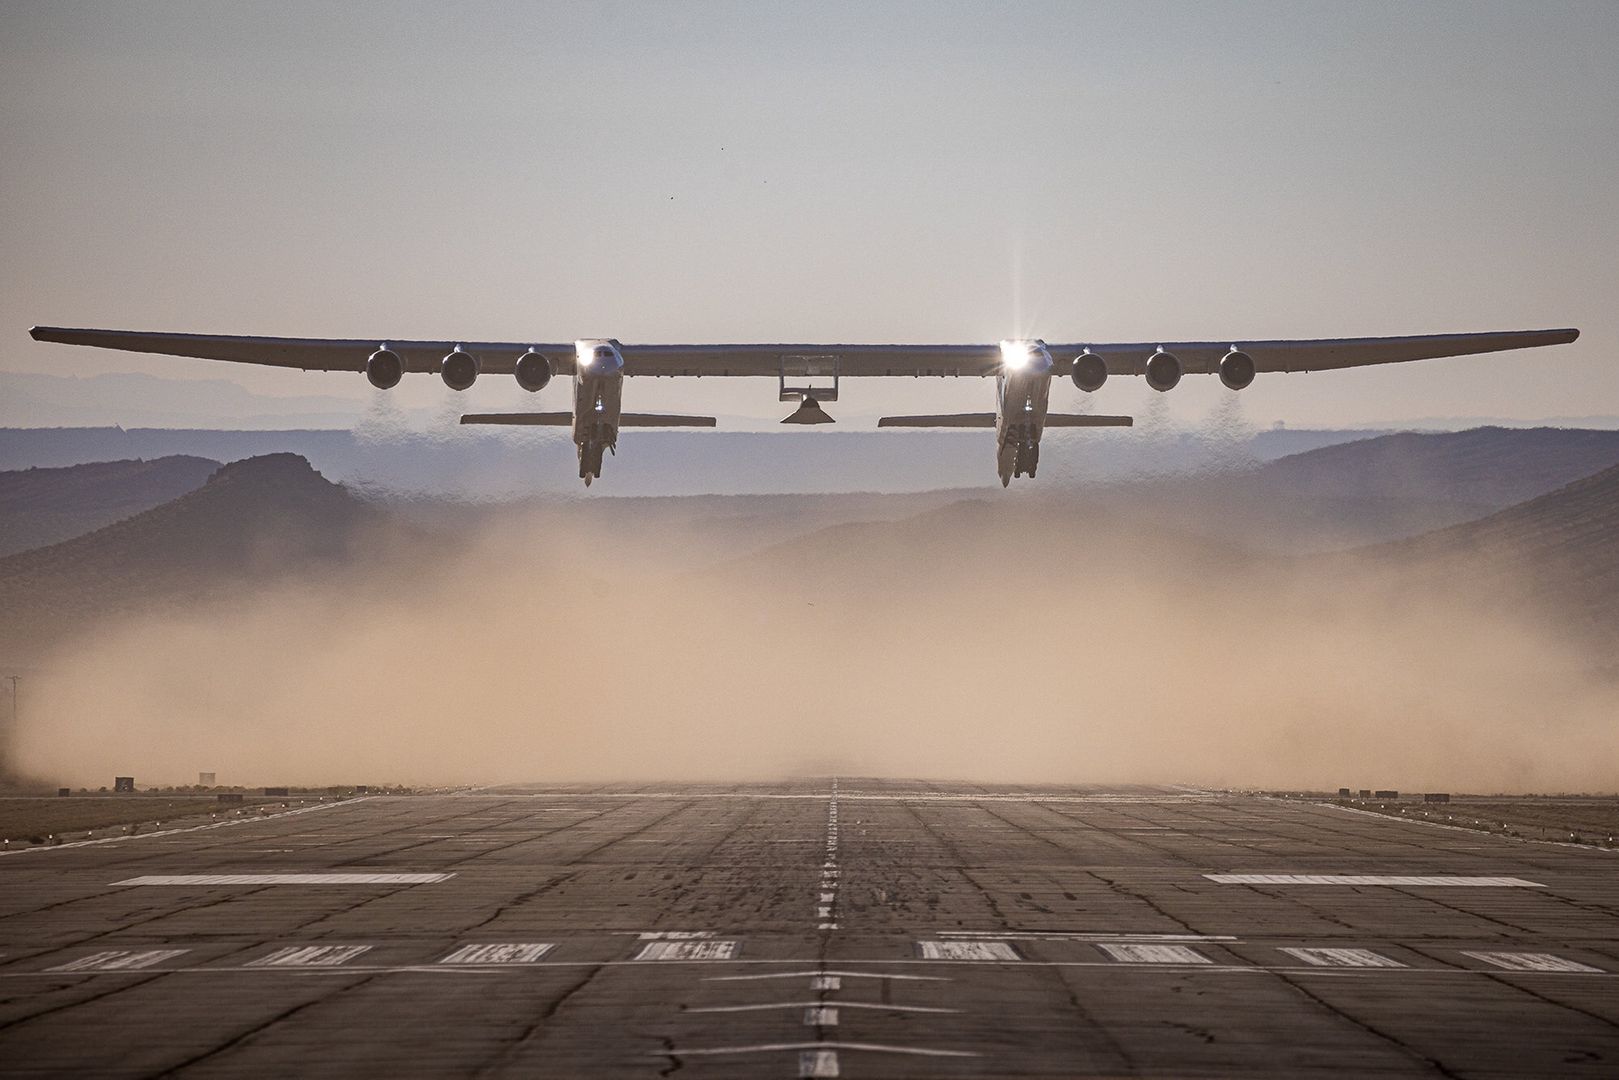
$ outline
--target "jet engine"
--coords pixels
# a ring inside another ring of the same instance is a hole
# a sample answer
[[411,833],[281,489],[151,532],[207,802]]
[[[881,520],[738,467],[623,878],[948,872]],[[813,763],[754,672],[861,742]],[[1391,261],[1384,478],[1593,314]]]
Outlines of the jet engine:
[[380,389],[390,389],[399,383],[404,372],[404,364],[402,359],[397,353],[384,348],[380,348],[368,357],[365,368],[365,374],[372,385]]
[[529,350],[519,357],[514,368],[515,377],[520,387],[528,392],[538,392],[548,384],[553,374],[551,364],[545,356],[533,350]]
[[1218,372],[1221,382],[1228,388],[1235,391],[1247,387],[1254,379],[1256,371],[1255,363],[1252,357],[1246,353],[1234,348],[1220,360]]
[[1074,359],[1071,376],[1074,383],[1080,390],[1088,393],[1098,391],[1103,385],[1108,375],[1106,364],[1103,358],[1087,350]]
[[1145,367],[1145,375],[1148,386],[1160,392],[1167,392],[1177,385],[1182,375],[1182,366],[1178,358],[1172,353],[1159,349],[1148,360]]
[[471,387],[479,374],[479,363],[476,357],[458,346],[442,359],[440,367],[441,377],[446,385],[455,391],[463,391]]

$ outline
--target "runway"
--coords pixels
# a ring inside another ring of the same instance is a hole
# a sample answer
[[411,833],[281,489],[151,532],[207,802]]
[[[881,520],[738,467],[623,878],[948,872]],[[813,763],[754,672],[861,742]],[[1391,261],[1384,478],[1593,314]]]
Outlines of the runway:
[[1160,788],[1013,788],[842,778],[754,786],[524,787],[443,795],[366,797],[226,827],[180,822],[148,836],[0,855],[0,1072],[7,1076],[233,1076],[858,1077],[1594,1076],[1619,1075],[1619,855],[1407,822],[1304,801]]

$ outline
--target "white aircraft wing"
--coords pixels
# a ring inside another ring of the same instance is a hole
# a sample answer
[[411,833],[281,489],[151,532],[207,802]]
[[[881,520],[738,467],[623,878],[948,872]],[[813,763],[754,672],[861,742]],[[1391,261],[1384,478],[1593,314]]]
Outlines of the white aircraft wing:
[[[330,339],[158,333],[35,326],[30,333],[34,340],[309,370],[364,371],[368,356],[383,346],[401,356],[407,372],[438,372],[441,359],[457,347],[478,357],[482,374],[511,374],[519,357],[531,350],[546,356],[556,374],[572,374],[576,351],[573,343],[487,342],[464,340]],[[1055,375],[1069,374],[1075,357],[1089,350],[1105,360],[1109,375],[1142,375],[1148,358],[1160,349],[1175,354],[1187,374],[1216,372],[1221,358],[1235,348],[1253,357],[1256,372],[1314,371],[1508,350],[1572,342],[1579,336],[1576,329],[1345,339],[1291,340],[1226,339],[1196,342],[1079,343],[1048,345]],[[749,344],[683,345],[620,345],[626,376],[777,376],[784,371],[823,368],[843,376],[987,376],[1001,371],[1002,355],[999,345]]]
[[1279,340],[1228,339],[1194,342],[1085,343],[1048,345],[1056,374],[1069,374],[1074,357],[1088,350],[1105,359],[1109,375],[1143,375],[1146,361],[1159,349],[1175,354],[1187,374],[1215,373],[1223,356],[1235,349],[1253,357],[1255,372],[1301,372],[1337,369],[1512,350],[1573,342],[1579,335],[1578,329],[1562,329],[1359,338]]

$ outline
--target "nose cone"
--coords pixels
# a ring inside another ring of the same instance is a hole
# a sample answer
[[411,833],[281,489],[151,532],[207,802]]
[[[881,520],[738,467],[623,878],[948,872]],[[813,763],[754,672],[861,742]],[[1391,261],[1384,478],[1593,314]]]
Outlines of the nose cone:
[[598,376],[609,376],[621,373],[624,365],[623,359],[617,348],[609,343],[601,342],[579,341],[576,345],[577,366],[580,373]]

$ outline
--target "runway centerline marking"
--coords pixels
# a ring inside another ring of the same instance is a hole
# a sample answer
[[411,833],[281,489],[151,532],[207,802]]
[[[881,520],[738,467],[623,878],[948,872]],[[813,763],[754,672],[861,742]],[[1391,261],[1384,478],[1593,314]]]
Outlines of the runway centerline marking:
[[438,961],[442,965],[530,964],[538,960],[555,947],[552,943],[494,943],[464,945]]
[[1299,874],[1203,874],[1205,878],[1220,884],[1277,885],[1390,886],[1490,887],[1514,887],[1545,888],[1543,884],[1515,877],[1431,875]]
[[249,874],[146,875],[114,882],[113,886],[204,886],[227,885],[316,885],[427,884],[443,882],[453,877],[454,873],[262,873]]
[[1350,948],[1329,948],[1283,947],[1280,951],[1312,965],[1326,967],[1373,968],[1399,968],[1407,965],[1368,949]]
[[804,1026],[819,1027],[839,1026],[839,1016],[838,1007],[816,1005],[805,1009],[803,1021]]
[[926,960],[984,961],[1017,962],[1023,959],[1006,941],[918,941],[921,957]]
[[645,945],[634,961],[722,961],[734,959],[738,950],[738,942],[730,940],[707,940],[703,941],[653,941]]
[[1463,955],[1480,960],[1502,969],[1517,971],[1593,973],[1604,973],[1603,969],[1563,958],[1551,953],[1483,951],[1464,951]]
[[258,968],[269,967],[283,968],[298,967],[337,967],[370,950],[371,946],[348,946],[331,945],[327,946],[293,946],[280,948],[265,956],[249,962],[246,966]]
[[835,1078],[841,1076],[836,1050],[818,1049],[801,1051],[799,1055],[799,1065],[798,1076],[803,1080],[807,1078]]
[[189,949],[173,949],[127,950],[110,950],[98,952],[46,970],[53,972],[105,971],[136,970],[144,969],[185,954]]
[[1098,943],[1097,947],[1113,959],[1122,963],[1145,964],[1212,964],[1209,958],[1185,945],[1104,943]]

